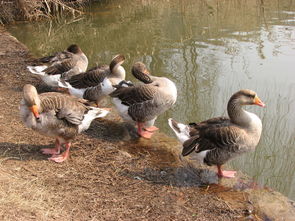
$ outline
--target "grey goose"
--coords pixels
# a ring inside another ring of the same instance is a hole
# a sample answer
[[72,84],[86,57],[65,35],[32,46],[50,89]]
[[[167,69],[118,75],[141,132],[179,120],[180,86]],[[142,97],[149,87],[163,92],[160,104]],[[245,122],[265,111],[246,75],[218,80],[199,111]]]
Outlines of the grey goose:
[[[23,98],[20,103],[20,114],[22,120],[26,126],[46,136],[53,137],[56,139],[55,148],[51,149],[42,149],[43,154],[49,154],[53,155],[48,159],[57,162],[62,162],[68,158],[72,139],[74,139],[76,135],[89,128],[90,125],[93,119],[97,118],[101,118],[107,115],[109,111],[99,108],[91,107],[84,104],[84,102],[70,95],[53,92],[39,94],[33,85],[28,84],[23,87]],[[60,153],[62,145],[65,145],[66,150],[61,155]]]
[[44,57],[37,60],[45,64],[38,66],[27,66],[28,70],[32,73],[40,76],[43,81],[49,86],[58,87],[58,81],[61,79],[68,79],[75,75],[86,71],[88,64],[88,60],[86,56],[78,45],[74,44],[68,47],[65,51],[55,53],[55,55]]
[[136,62],[132,68],[132,74],[142,83],[133,84],[123,83],[115,86],[116,90],[110,94],[115,105],[119,113],[124,120],[133,123],[137,124],[137,131],[139,135],[145,138],[151,138],[154,131],[158,130],[158,128],[154,126],[154,122],[159,115],[170,109],[177,99],[177,90],[175,85],[172,81],[165,77],[160,77],[152,76],[142,62]]
[[214,118],[198,123],[191,123],[187,125],[177,122],[170,118],[168,121],[169,125],[175,133],[178,139],[183,145],[182,155],[186,156],[195,151],[198,160],[210,166],[215,164],[217,167],[219,177],[234,177],[235,171],[222,171],[221,166],[234,157],[249,151],[254,150],[258,143],[259,142],[262,130],[262,123],[258,116],[243,109],[244,105],[257,105],[263,107],[266,105],[260,100],[255,92],[251,90],[240,90],[231,96],[228,102],[227,109],[229,117],[220,117]]
[[125,79],[126,72],[123,66],[120,66],[125,62],[125,57],[119,54],[114,57],[109,65],[100,65],[95,67],[91,69],[86,72],[76,75],[69,79],[65,81],[60,81],[59,84],[60,87],[68,88],[69,93],[74,96],[92,101],[93,101],[98,105],[102,98],[109,94],[114,90],[113,86],[119,83]]

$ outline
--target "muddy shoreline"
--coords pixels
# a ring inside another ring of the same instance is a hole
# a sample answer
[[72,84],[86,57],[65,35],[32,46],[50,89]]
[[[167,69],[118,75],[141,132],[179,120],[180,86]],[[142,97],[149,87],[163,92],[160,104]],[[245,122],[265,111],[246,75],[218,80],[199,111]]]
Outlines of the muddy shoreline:
[[113,111],[105,120],[95,120],[89,130],[77,137],[73,143],[73,147],[70,158],[67,162],[60,164],[50,162],[38,151],[42,148],[53,145],[53,140],[42,136],[24,127],[19,119],[18,110],[18,104],[21,98],[21,92],[23,84],[30,83],[36,85],[41,91],[46,89],[38,79],[29,74],[25,67],[33,59],[27,48],[8,33],[4,28],[0,27],[0,44],[4,46],[0,48],[0,99],[2,103],[0,110],[0,121],[1,125],[0,134],[0,216],[2,220],[155,220],[294,220],[295,214],[295,203],[277,192],[266,188],[260,187],[240,172],[235,180],[224,179],[219,181],[214,173],[214,169],[201,166],[186,158],[181,160],[179,156],[180,147],[178,142],[162,133],[157,133],[151,141],[136,138],[130,127],[122,122],[117,114]]

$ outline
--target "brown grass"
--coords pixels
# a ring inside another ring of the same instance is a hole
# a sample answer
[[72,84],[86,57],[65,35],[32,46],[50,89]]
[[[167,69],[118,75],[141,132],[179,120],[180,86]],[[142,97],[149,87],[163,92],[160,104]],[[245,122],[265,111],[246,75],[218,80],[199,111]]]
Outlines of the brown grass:
[[206,185],[210,183],[219,183],[215,172],[194,164],[187,160],[179,159],[179,145],[173,138],[169,138],[164,134],[158,133],[150,140],[138,139],[131,126],[120,122],[117,114],[113,111],[106,119],[94,121],[88,131],[78,136],[73,143],[70,159],[60,164],[50,162],[39,152],[41,148],[53,146],[53,140],[25,128],[18,117],[18,105],[21,98],[22,86],[26,83],[37,85],[39,89],[43,88],[39,81],[30,76],[25,67],[30,59],[27,49],[4,31],[0,29],[0,44],[7,46],[0,48],[0,144],[0,220],[150,220],[244,220],[247,215],[250,220],[256,220],[255,212],[245,213],[252,205],[248,198],[248,193],[237,191],[217,185]]
[[18,117],[18,104],[21,98],[21,90],[24,83],[40,84],[37,80],[31,77],[25,69],[29,57],[26,49],[17,41],[1,30],[0,44],[8,46],[0,49],[0,79],[1,83],[0,92],[1,96],[0,123],[0,220],[7,220],[151,220],[231,220],[243,214],[242,208],[231,208],[209,192],[205,194],[197,187],[203,183],[201,177],[206,177],[216,182],[216,176],[214,172],[202,169],[196,169],[180,161],[178,157],[178,145],[174,139],[169,138],[162,134],[157,134],[153,140],[149,141],[138,139],[134,133],[129,133],[130,127],[123,123],[118,123],[118,116],[114,113],[110,114],[107,119],[95,121],[87,132],[81,135],[74,141],[70,159],[66,162],[61,164],[50,162],[39,152],[40,148],[53,146],[53,139],[42,136],[23,126]]
[[23,20],[28,20],[30,21],[35,20],[39,20],[45,18],[53,18],[58,17],[64,14],[70,14],[74,16],[82,14],[82,10],[84,5],[90,0],[5,0],[1,1],[0,8],[0,23],[4,24],[9,23],[16,21]]

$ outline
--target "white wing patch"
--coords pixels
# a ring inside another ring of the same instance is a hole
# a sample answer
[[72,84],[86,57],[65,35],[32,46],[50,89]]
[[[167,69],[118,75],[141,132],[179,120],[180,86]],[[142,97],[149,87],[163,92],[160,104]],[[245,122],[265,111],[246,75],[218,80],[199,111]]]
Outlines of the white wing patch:
[[182,144],[187,140],[190,138],[189,131],[189,127],[186,125],[179,123],[177,125],[178,129],[179,127],[180,132],[173,127],[172,122],[172,118],[168,119],[168,121],[169,125],[176,135],[178,139]]
[[130,122],[134,122],[130,116],[129,117],[128,110],[129,106],[122,104],[121,100],[118,98],[113,98],[112,101],[116,107],[121,117],[125,120]]
[[88,129],[92,121],[96,118],[102,118],[106,116],[109,112],[109,111],[98,108],[93,108],[87,112],[88,113],[84,115],[84,118],[82,122],[79,126],[78,129],[79,133],[83,131]]

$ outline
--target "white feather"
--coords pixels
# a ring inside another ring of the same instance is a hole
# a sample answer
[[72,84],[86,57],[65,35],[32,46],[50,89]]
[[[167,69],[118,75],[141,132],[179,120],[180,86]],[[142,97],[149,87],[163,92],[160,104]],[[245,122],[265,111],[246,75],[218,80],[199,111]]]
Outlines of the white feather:
[[79,126],[78,129],[79,133],[83,131],[88,129],[90,125],[93,120],[94,119],[98,118],[102,118],[106,116],[109,112],[109,111],[98,108],[96,108],[92,107],[91,110],[88,111],[87,114],[84,115],[84,118],[82,122]]
[[170,90],[170,92],[175,101],[176,101],[177,97],[177,89],[174,83],[173,81],[172,83],[172,81],[168,79],[168,82],[167,80]]
[[83,88],[84,89],[79,89],[71,87],[70,89],[69,87],[69,93],[74,96],[79,98],[83,98],[84,92],[87,90]]
[[83,98],[84,93],[86,90],[86,88],[79,89],[77,88],[72,87],[71,84],[67,83],[69,82],[63,81],[58,81],[58,86],[63,88],[67,88],[70,94],[74,96],[79,98]]
[[194,153],[192,154],[192,158],[197,160],[202,163],[204,163],[204,159],[209,151],[212,151],[210,150],[204,150],[206,151],[202,151],[198,153]]
[[64,88],[71,88],[72,87],[68,82],[64,81],[59,81],[57,82],[59,87]]
[[120,115],[125,121],[131,122],[135,123],[134,122],[130,116],[129,117],[128,110],[129,106],[122,104],[121,100],[118,98],[113,98],[112,101],[116,107]]
[[178,129],[179,127],[180,132],[179,132],[173,127],[172,122],[172,118],[170,118],[169,117],[168,122],[169,125],[176,135],[178,139],[182,144],[187,140],[190,138],[189,131],[189,127],[186,125],[179,123],[177,123]]
[[58,83],[60,80],[61,75],[60,74],[54,75],[45,75],[47,74],[43,75],[40,76],[43,81],[44,82],[48,85],[54,87],[58,87]]
[[144,127],[148,127],[146,128],[153,126],[155,122],[155,121],[157,118],[156,116],[155,118],[149,121],[147,121],[144,123]]
[[103,94],[108,95],[112,92],[114,91],[114,87],[112,85],[111,81],[107,78],[105,78],[101,84],[102,92]]
[[43,81],[44,82],[48,85],[53,87],[57,87],[58,85],[58,81],[59,81],[61,76],[60,74],[54,75],[48,75],[44,72],[43,71],[48,67],[44,65],[45,66],[27,66],[28,70],[32,73],[40,76]]
[[31,73],[39,75],[43,75],[46,73],[42,72],[48,67],[44,65],[42,66],[27,66],[28,69]]

